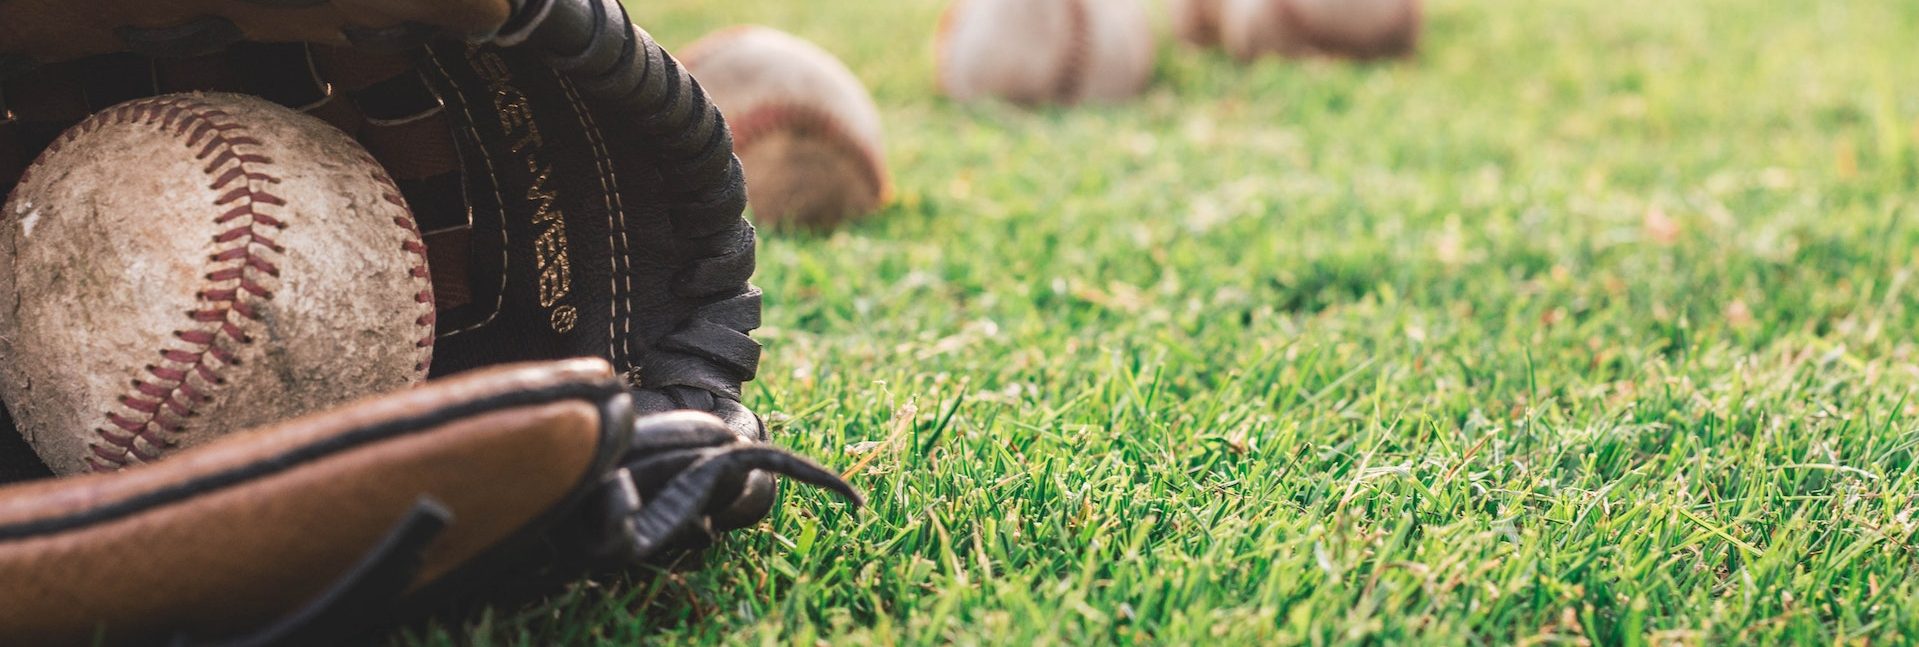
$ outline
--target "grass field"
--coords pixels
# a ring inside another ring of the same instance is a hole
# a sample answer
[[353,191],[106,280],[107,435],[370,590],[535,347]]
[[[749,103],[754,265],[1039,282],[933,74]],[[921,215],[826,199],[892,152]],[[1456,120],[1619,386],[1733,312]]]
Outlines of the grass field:
[[773,24],[839,53],[871,86],[886,115],[899,200],[880,217],[830,235],[766,233],[757,281],[768,293],[765,366],[747,399],[779,427],[778,441],[841,468],[872,459],[853,479],[872,499],[860,512],[811,492],[791,491],[776,517],[725,542],[702,572],[579,590],[552,602],[410,637],[431,644],[471,631],[477,643],[1214,644],[1363,643],[1505,644],[1898,643],[1919,632],[1919,345],[1919,3],[1890,0],[1433,0],[1422,56],[1402,65],[1368,66],[1270,61],[1249,67],[1165,43],[1153,91],[1130,106],[1040,111],[955,105],[936,97],[929,41],[942,3],[931,0],[647,0],[634,16],[670,48],[733,22]]

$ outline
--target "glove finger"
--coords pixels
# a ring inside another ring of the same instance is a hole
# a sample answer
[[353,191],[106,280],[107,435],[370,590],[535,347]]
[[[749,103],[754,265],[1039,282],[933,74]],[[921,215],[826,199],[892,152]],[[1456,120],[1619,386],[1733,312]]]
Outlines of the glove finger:
[[548,546],[544,529],[559,528],[602,483],[620,434],[631,425],[623,389],[604,362],[593,360],[499,369],[430,384],[208,444],[126,472],[36,481],[0,488],[0,602],[0,632],[9,644],[90,644],[101,621],[111,622],[103,641],[117,645],[129,637],[183,634],[216,639],[262,626],[312,599],[349,572],[424,495],[443,502],[454,520],[426,554],[415,588],[443,583],[469,567],[480,568],[520,546]]
[[724,507],[711,515],[712,524],[717,531],[724,532],[749,527],[763,519],[770,513],[778,498],[778,482],[772,475],[761,471],[754,471],[748,475],[740,490],[740,494]]
[[635,555],[641,559],[649,558],[693,525],[705,521],[704,512],[713,498],[715,487],[724,476],[758,470],[771,471],[833,491],[856,506],[863,504],[863,497],[836,475],[806,459],[775,448],[760,446],[738,446],[711,454],[674,478],[665,490],[643,506],[631,521],[636,536]]
[[[779,484],[771,474],[756,471],[747,476],[737,496],[723,508],[713,512],[712,521],[716,529],[722,532],[749,527],[767,516],[778,500]],[[731,429],[742,438],[765,443],[770,435],[761,419],[736,401],[723,400],[718,403],[719,414]]]
[[739,441],[739,437],[720,420],[712,415],[694,411],[675,411],[641,417],[635,425],[628,454],[642,456],[678,449],[691,449],[717,446]]

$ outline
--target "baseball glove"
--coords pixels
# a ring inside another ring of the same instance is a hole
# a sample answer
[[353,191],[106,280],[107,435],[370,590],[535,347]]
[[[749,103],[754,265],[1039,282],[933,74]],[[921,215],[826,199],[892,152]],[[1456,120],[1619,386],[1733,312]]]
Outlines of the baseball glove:
[[790,454],[741,439],[717,417],[696,411],[636,417],[637,399],[603,360],[585,359],[482,370],[223,439],[136,469],[25,483],[0,490],[0,635],[8,645],[143,644],[169,640],[182,644],[321,644],[348,638],[384,622],[472,600],[474,591],[514,593],[655,557],[676,544],[703,541],[724,483],[757,468],[827,487],[856,502],[859,497],[833,474]]
[[[0,641],[64,642],[89,621],[113,642],[179,632],[197,637],[309,635],[317,620],[385,613],[391,599],[432,600],[449,576],[492,563],[505,538],[527,536],[569,558],[531,561],[563,575],[606,561],[580,555],[583,517],[634,518],[627,557],[656,556],[662,543],[697,543],[698,535],[748,526],[766,515],[776,495],[769,471],[785,471],[844,489],[831,475],[763,446],[767,429],[738,399],[757,368],[760,292],[748,283],[754,264],[754,231],[743,219],[745,189],[726,124],[691,77],[611,0],[0,0],[0,192],[10,192],[26,165],[65,129],[101,109],[129,100],[175,92],[220,91],[256,95],[323,119],[356,138],[392,175],[422,228],[436,303],[434,377],[515,362],[598,356],[605,365],[526,368],[441,384],[199,449],[123,472],[53,480],[11,429],[0,429],[0,483],[26,481],[0,492]],[[559,467],[488,463],[479,456],[538,457],[548,436],[592,430],[597,454]],[[599,413],[550,423],[527,411],[550,405],[558,391]],[[711,417],[674,414],[627,434],[615,418],[691,410]],[[413,433],[446,426],[499,441],[497,450],[451,439],[463,434]],[[310,466],[328,486],[268,484]],[[247,553],[239,548],[255,541],[324,552]],[[296,618],[289,601],[311,592],[317,601]],[[122,458],[130,465],[156,453],[132,445]],[[383,469],[358,454],[404,456]],[[273,616],[293,634],[259,634]],[[348,554],[368,556],[352,573],[340,560]],[[393,528],[383,544],[364,530]],[[154,593],[187,587],[202,597]],[[398,496],[408,507],[369,503]],[[417,574],[406,566],[425,549]]]

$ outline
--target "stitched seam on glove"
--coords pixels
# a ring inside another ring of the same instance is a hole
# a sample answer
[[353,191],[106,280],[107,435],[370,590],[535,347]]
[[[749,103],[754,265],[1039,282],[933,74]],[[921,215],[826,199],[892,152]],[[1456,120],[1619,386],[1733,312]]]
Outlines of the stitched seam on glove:
[[[446,331],[440,336],[449,338],[485,327],[494,322],[505,308],[508,278],[514,270],[508,248],[506,230],[502,228],[495,233],[499,242],[498,256],[500,267],[494,292],[496,299],[485,317],[463,328]],[[436,56],[423,56],[422,73],[430,67],[433,73],[461,96],[470,96]],[[473,142],[483,139],[475,126],[476,120],[466,102],[458,102],[462,118],[452,120]],[[494,178],[499,177],[495,162],[486,146],[475,147],[487,177]],[[505,199],[497,183],[490,185],[494,204],[503,204]],[[467,222],[473,222],[473,207],[470,202],[466,205]],[[463,174],[471,171],[462,167]]]
[[242,486],[249,481],[270,477],[328,457],[378,442],[434,429],[444,424],[509,408],[541,405],[570,400],[603,401],[626,391],[619,383],[605,382],[564,384],[542,388],[506,392],[494,397],[459,403],[415,416],[387,420],[324,439],[272,457],[65,516],[0,526],[0,543],[77,530],[133,516],[219,490]]
[[[611,156],[600,131],[571,79],[562,75],[559,84],[567,101],[573,105],[583,132],[592,146],[608,220],[609,268],[609,318],[607,322],[609,359],[615,367],[630,366],[632,355],[631,295],[632,289],[630,242],[627,235],[626,216],[618,187],[618,180],[611,162]],[[622,308],[627,310],[626,316],[622,316]]]

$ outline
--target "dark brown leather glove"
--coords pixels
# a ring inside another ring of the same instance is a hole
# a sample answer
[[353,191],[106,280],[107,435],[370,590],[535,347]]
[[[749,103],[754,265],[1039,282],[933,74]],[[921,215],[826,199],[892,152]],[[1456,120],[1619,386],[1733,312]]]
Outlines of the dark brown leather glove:
[[0,429],[0,484],[0,542],[0,644],[148,642],[176,638],[323,642],[408,609],[436,606],[488,573],[507,572],[514,588],[641,559],[762,519],[775,499],[770,471],[852,492],[829,473],[763,445],[766,429],[739,401],[741,384],[757,370],[760,293],[747,282],[754,268],[754,231],[742,218],[745,190],[726,124],[690,76],[609,0],[0,0],[0,192],[11,191],[21,169],[63,130],[108,105],[163,93],[219,90],[256,95],[318,116],[353,136],[383,164],[405,194],[426,239],[437,307],[435,377],[514,362],[597,356],[601,361],[478,372],[194,449],[124,472],[52,480],[10,429]]
[[0,642],[10,645],[127,644],[213,640],[212,644],[319,644],[347,638],[378,624],[471,597],[475,591],[516,592],[655,557],[672,544],[704,539],[720,484],[757,468],[827,487],[857,503],[858,495],[831,473],[783,451],[742,440],[712,415],[686,411],[636,418],[635,397],[603,360],[576,360],[482,370],[258,430],[247,431],[126,471],[31,482],[0,488]]
[[[354,136],[385,166],[412,207],[427,244],[437,306],[436,377],[502,362],[592,356],[605,358],[636,387],[636,405],[643,413],[689,409],[717,414],[743,439],[765,440],[766,428],[739,403],[741,384],[756,372],[760,348],[746,333],[759,325],[760,292],[747,282],[754,268],[754,230],[743,220],[744,184],[725,123],[690,76],[625,15],[616,0],[0,0],[0,193],[11,189],[21,169],[61,131],[101,108],[170,91],[228,91],[257,95],[320,117]],[[772,479],[758,474],[737,485],[736,502],[714,519],[723,528],[742,527],[764,516],[773,501]],[[18,459],[0,459],[0,481],[39,471]],[[21,451],[0,445],[0,456]]]

